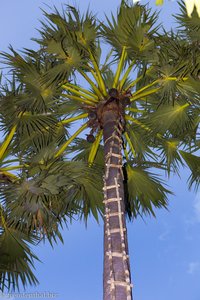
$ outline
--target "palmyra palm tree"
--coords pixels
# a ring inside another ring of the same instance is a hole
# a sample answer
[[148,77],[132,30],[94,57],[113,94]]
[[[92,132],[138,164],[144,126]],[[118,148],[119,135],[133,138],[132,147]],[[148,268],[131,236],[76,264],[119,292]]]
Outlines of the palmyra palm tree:
[[[159,28],[154,25],[158,17],[145,6],[128,4],[123,0],[116,17],[107,18],[107,24],[100,22],[89,12],[81,16],[77,9],[68,6],[66,12],[44,13],[47,21],[42,23],[43,27],[40,31],[41,37],[37,42],[41,45],[41,50],[37,52],[25,49],[22,56],[11,48],[12,54],[4,54],[5,61],[11,68],[20,85],[11,92],[3,91],[1,99],[1,111],[2,123],[9,132],[0,149],[8,149],[12,139],[13,154],[19,159],[21,172],[16,180],[4,181],[2,188],[3,204],[1,209],[7,217],[9,226],[33,234],[36,241],[38,230],[47,236],[50,242],[60,236],[57,225],[74,215],[79,214],[86,219],[91,212],[97,220],[100,213],[104,212],[104,300],[132,300],[132,291],[127,238],[126,215],[131,219],[140,214],[154,214],[154,208],[166,207],[168,191],[158,177],[152,173],[151,168],[157,168],[168,172],[177,171],[184,160],[192,171],[190,185],[199,183],[199,158],[192,153],[198,149],[197,132],[199,120],[199,35],[194,36],[194,32],[187,29],[195,26],[195,34],[199,30],[195,23],[200,21],[197,14],[190,20],[187,16],[185,8],[181,3],[182,14],[178,17],[179,22],[184,23],[188,28],[181,31],[182,37],[173,33],[159,35]],[[104,40],[111,49],[103,63],[101,56],[101,44]],[[8,269],[1,284],[5,285],[6,279],[14,288],[17,277],[10,277]],[[23,266],[21,279],[26,278],[31,283],[35,283],[35,278],[23,273],[27,266]],[[77,120],[79,128],[71,134],[71,124]],[[86,129],[87,139],[77,137]],[[6,231],[5,222],[1,221],[4,237]],[[74,152],[73,162],[67,161]],[[104,200],[101,191],[103,186]],[[13,177],[7,173],[7,178]]]

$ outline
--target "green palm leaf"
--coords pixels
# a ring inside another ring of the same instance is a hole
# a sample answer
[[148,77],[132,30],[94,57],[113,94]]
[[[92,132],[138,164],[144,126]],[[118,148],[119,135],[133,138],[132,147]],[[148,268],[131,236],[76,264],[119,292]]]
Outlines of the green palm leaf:
[[166,209],[167,203],[167,194],[172,193],[165,188],[162,184],[161,180],[155,174],[151,173],[144,168],[138,167],[134,167],[128,164],[126,165],[127,179],[127,184],[126,182],[127,188],[128,198],[127,200],[130,207],[129,213],[129,217],[132,216],[136,217],[139,214],[151,214],[155,216],[154,208],[165,207]]
[[200,16],[199,18],[196,8],[196,6],[192,14],[192,18],[188,16],[185,4],[184,5],[184,1],[178,1],[180,9],[180,14],[179,14],[176,16],[175,17],[178,22],[180,25],[179,30],[183,37],[187,37],[190,41],[195,42],[199,41],[200,37]]
[[30,245],[35,243],[38,240],[32,235],[28,235],[24,232],[20,230],[20,231],[7,225],[6,222],[5,215],[2,214],[2,209],[1,207],[0,228],[0,288],[2,291],[7,290],[14,290],[19,289],[19,285],[21,284],[25,287],[28,285],[36,285],[38,282],[32,271],[34,266],[33,264],[34,260],[38,260],[38,258],[34,255],[30,249]]
[[194,185],[196,190],[198,190],[198,187],[200,183],[200,157],[186,152],[184,151],[180,151],[180,153],[182,157],[191,171],[191,174],[189,180],[189,188],[190,188]]
[[151,10],[143,6],[136,5],[132,6],[128,6],[123,0],[117,14],[117,17],[111,16],[111,20],[107,16],[107,25],[102,24],[102,34],[104,38],[115,50],[119,56],[121,55],[124,45],[127,49],[128,58],[133,59],[137,57],[144,57],[155,50],[154,42],[152,38],[158,29],[154,26],[157,19],[156,13],[151,13]]

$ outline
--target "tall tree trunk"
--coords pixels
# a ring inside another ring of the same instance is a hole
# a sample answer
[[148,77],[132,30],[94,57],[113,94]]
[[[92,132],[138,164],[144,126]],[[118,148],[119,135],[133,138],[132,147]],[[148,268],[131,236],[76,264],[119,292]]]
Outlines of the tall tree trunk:
[[105,108],[102,115],[102,122],[104,142],[105,173],[104,180],[104,202],[105,206],[104,229],[104,300],[132,300],[132,290],[129,259],[128,252],[127,233],[125,217],[124,190],[122,164],[122,143],[123,117],[119,110],[119,105],[117,101],[108,104]]

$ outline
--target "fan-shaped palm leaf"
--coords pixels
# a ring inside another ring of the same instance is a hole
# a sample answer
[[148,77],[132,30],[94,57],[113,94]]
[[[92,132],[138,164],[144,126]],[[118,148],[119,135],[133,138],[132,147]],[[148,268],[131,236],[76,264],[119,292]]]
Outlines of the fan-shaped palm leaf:
[[38,241],[34,235],[28,235],[24,232],[22,230],[18,230],[8,225],[6,216],[1,206],[0,227],[0,288],[2,291],[7,290],[14,290],[19,289],[20,282],[25,287],[28,285],[36,285],[38,282],[32,271],[33,265],[34,260],[38,259],[32,252],[30,249],[30,245],[35,243]]

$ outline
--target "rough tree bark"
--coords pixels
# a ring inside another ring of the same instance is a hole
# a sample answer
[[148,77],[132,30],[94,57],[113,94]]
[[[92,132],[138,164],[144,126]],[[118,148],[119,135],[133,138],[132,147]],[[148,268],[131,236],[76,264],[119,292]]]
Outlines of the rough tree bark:
[[104,229],[104,293],[103,300],[132,300],[132,289],[130,271],[130,266],[128,252],[127,233],[125,217],[124,190],[122,164],[122,134],[124,123],[123,117],[120,112],[118,100],[116,100],[106,105],[102,114],[102,121],[104,144],[104,157],[105,165],[104,188],[104,202],[105,206]]

